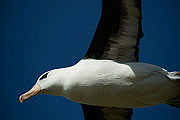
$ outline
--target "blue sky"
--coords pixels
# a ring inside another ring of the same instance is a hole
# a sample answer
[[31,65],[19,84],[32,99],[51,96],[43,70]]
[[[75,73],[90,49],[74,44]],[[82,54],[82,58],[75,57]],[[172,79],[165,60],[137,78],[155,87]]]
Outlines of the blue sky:
[[[46,120],[52,119],[53,120],[83,120],[83,115],[79,104],[68,100],[61,97],[57,97],[48,95],[39,95],[30,99],[23,104],[21,104],[18,100],[19,95],[32,87],[39,76],[44,72],[51,69],[69,66],[73,65],[81,59],[85,53],[89,45],[94,33],[100,16],[101,8],[101,1],[95,0],[50,0],[52,1],[46,0],[0,0],[0,28],[1,70],[1,97],[0,101],[1,105],[0,110],[2,120],[37,120],[41,119]],[[170,71],[176,70],[180,70],[180,57],[179,53],[180,49],[179,31],[180,25],[180,10],[179,6],[180,2],[177,0],[153,0],[143,0],[142,5],[143,9],[143,29],[145,36],[140,42],[140,61],[154,64],[165,68]],[[133,120],[180,120],[180,110],[176,108],[165,105],[160,105],[152,107],[140,109],[135,109]]]

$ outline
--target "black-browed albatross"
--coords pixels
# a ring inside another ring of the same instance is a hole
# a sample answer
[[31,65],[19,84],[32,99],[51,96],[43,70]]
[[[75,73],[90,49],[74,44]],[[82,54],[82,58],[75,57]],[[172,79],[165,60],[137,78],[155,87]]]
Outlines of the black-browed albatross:
[[[180,78],[178,72],[173,72],[169,73],[159,67],[142,63],[128,63],[129,62],[138,62],[139,40],[143,35],[141,27],[141,0],[102,0],[102,12],[100,20],[93,39],[87,52],[83,59],[74,66],[67,68],[52,70],[41,75],[33,88],[28,92],[19,97],[21,102],[39,93],[57,95],[66,97],[70,99],[81,103],[83,109],[85,120],[130,120],[132,115],[132,107],[142,107],[166,103],[178,106],[178,96],[180,92],[180,89],[177,82]],[[152,96],[147,94],[156,91],[161,86],[165,86],[158,90],[159,94]],[[172,91],[166,91],[167,86],[169,88],[173,88]],[[63,83],[65,79],[72,82]],[[69,78],[64,78],[67,74]],[[126,63],[126,64],[117,64],[119,63]]]

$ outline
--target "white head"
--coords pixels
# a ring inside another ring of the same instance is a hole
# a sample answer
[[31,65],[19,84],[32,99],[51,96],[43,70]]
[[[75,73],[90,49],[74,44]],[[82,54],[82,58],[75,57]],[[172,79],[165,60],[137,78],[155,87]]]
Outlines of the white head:
[[66,68],[61,68],[63,69],[57,69],[46,72],[41,75],[38,79],[36,83],[32,88],[32,89],[27,92],[23,94],[19,97],[19,100],[21,103],[33,96],[37,95],[38,94],[47,94],[52,95],[61,96],[63,91],[63,87],[65,79],[64,76],[65,78],[65,71],[64,73],[65,69]]

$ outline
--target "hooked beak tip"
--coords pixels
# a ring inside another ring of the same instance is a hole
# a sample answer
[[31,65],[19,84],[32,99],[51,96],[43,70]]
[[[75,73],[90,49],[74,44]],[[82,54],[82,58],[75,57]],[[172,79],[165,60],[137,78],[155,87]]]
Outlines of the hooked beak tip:
[[33,96],[37,95],[40,91],[40,89],[41,89],[39,84],[36,83],[32,88],[32,89],[27,92],[23,94],[19,97],[19,101],[22,103],[26,100],[32,97]]
[[19,98],[20,103],[23,103],[23,97],[22,94]]

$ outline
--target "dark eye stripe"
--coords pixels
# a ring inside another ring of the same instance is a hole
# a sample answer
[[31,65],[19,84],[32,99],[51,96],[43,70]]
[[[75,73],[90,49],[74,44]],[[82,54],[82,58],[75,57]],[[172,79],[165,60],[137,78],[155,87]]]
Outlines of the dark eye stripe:
[[46,73],[42,76],[41,77],[39,80],[41,80],[45,78],[47,78],[47,76],[49,72]]

